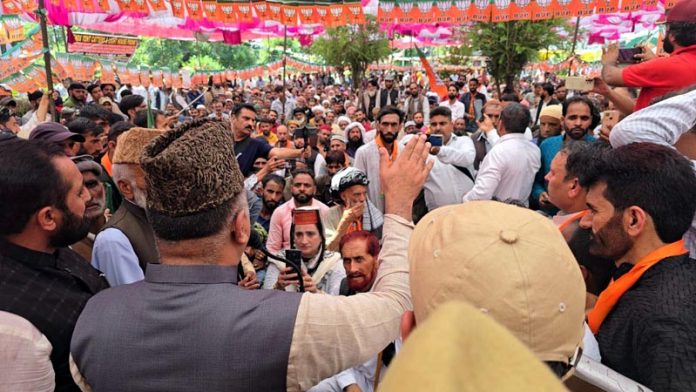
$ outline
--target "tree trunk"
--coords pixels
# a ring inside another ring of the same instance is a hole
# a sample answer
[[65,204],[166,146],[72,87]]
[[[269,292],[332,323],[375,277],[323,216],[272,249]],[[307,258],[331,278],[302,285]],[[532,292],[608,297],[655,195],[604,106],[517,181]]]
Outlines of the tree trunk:
[[357,91],[360,86],[360,82],[361,82],[365,72],[365,69],[359,64],[352,64],[351,66],[352,80],[353,91]]

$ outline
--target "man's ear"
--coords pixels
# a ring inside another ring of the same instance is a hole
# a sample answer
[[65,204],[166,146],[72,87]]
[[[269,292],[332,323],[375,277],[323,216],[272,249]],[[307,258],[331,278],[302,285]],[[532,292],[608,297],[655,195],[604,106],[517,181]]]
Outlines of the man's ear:
[[647,225],[650,224],[650,218],[648,214],[641,208],[636,206],[631,206],[625,209],[624,214],[623,220],[624,228],[627,234],[632,237],[637,237],[645,230]]
[[126,181],[122,179],[117,181],[117,187],[120,193],[122,194],[125,199],[130,200],[134,200],[134,192],[129,181]]
[[241,210],[234,219],[233,223],[232,240],[237,243],[242,244],[247,244],[249,240],[250,236],[250,219],[248,214],[246,210]]
[[413,311],[407,311],[402,314],[400,329],[401,337],[404,343],[408,337],[415,327],[416,323],[415,316]]
[[54,231],[58,227],[58,223],[57,219],[58,211],[57,209],[53,207],[48,206],[39,210],[36,214],[36,220],[40,228],[45,231]]

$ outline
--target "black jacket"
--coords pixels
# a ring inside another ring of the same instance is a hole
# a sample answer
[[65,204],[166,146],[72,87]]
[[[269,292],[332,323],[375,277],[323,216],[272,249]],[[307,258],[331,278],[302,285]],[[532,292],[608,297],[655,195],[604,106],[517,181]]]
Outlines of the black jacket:
[[[600,327],[597,336],[603,363],[622,374],[642,384],[655,391],[696,391],[696,260],[691,259],[686,254],[664,259],[647,270],[634,286],[623,295]],[[617,269],[617,275],[627,272],[623,265]]]

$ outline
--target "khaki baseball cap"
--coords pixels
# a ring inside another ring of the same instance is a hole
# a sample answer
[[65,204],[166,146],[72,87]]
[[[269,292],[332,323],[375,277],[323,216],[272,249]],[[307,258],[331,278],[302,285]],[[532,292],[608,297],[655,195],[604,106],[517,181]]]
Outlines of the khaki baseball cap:
[[493,201],[476,201],[458,205],[448,206],[437,209],[425,216],[415,228],[409,245],[410,279],[415,316],[418,323],[422,323],[437,306],[448,301],[465,301],[487,314],[506,327],[543,361],[568,362],[582,342],[585,299],[585,285],[578,265],[561,234],[551,221],[530,210]]

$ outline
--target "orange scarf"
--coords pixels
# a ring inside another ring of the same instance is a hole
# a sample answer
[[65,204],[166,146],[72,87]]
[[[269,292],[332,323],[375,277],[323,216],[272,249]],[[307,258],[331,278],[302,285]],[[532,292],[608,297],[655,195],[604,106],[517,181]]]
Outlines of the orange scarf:
[[558,227],[559,231],[562,232],[572,223],[581,219],[590,212],[586,209],[577,213],[571,217],[570,217],[561,224]]
[[[390,157],[390,161],[389,165],[395,161],[397,157],[398,153],[398,145],[395,140],[393,143],[393,149]],[[389,151],[386,147],[382,139],[381,140],[381,135],[378,134],[375,139],[375,142],[379,148],[385,148],[385,150]]]
[[105,169],[111,178],[112,176],[113,178],[112,169],[112,163],[107,153],[102,157],[101,162],[102,165]]
[[603,322],[624,293],[625,293],[637,282],[648,269],[662,260],[671,257],[685,254],[689,251],[685,248],[684,240],[682,240],[663,246],[650,253],[632,267],[632,269],[617,280],[612,282],[600,295],[593,310],[587,316],[589,326],[593,333],[597,334]]

